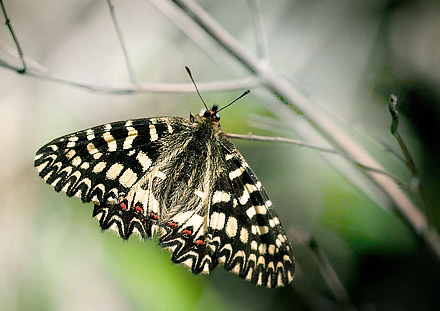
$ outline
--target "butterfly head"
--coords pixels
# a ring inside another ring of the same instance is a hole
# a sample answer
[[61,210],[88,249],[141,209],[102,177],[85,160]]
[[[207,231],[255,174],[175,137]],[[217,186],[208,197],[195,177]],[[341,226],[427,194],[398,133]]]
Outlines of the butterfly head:
[[218,112],[218,106],[214,104],[210,110],[205,110],[203,113],[203,117],[207,118],[212,120],[212,122],[217,123],[219,122],[220,118],[220,116]]

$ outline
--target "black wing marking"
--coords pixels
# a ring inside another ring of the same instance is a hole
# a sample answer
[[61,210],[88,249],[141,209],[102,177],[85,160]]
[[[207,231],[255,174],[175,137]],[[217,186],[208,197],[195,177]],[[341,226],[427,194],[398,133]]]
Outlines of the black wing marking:
[[207,274],[218,265],[218,261],[212,257],[207,240],[205,223],[207,216],[202,217],[195,213],[187,212],[177,216],[176,219],[183,219],[181,223],[170,221],[162,226],[162,233],[160,239],[160,246],[171,252],[171,260],[175,263],[181,264],[196,274]]
[[108,229],[112,230],[118,234],[124,239],[127,239],[134,233],[145,239],[151,237],[158,227],[158,215],[150,212],[146,216],[141,208],[127,209],[123,202],[119,204],[107,205],[95,205],[93,212],[93,217],[97,218],[102,229],[106,230]]

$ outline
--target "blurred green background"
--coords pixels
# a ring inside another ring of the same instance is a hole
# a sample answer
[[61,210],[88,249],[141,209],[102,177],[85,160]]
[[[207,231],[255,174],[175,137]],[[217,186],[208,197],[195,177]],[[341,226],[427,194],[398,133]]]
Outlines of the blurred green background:
[[[110,232],[101,232],[96,220],[91,218],[92,206],[56,193],[38,177],[33,167],[34,154],[38,148],[56,137],[100,124],[125,119],[167,115],[188,117],[190,111],[197,114],[202,106],[195,94],[154,94],[120,95],[104,94],[29,76],[22,76],[0,67],[1,150],[0,157],[0,310],[334,310],[349,309],[336,302],[309,247],[296,237],[298,230],[308,232],[316,238],[348,292],[351,303],[358,310],[437,310],[440,305],[440,263],[417,240],[401,219],[380,207],[380,201],[367,196],[333,168],[316,152],[303,147],[261,142],[235,141],[237,146],[264,184],[293,243],[298,264],[297,274],[291,286],[279,289],[259,288],[218,267],[210,276],[194,276],[183,267],[171,264],[168,253],[157,247],[157,241],[122,240]],[[261,1],[261,13],[266,27],[273,66],[312,95],[319,105],[346,121],[347,132],[356,137],[391,173],[409,183],[408,168],[370,141],[383,141],[398,151],[398,147],[389,131],[390,119],[386,106],[390,92],[398,95],[401,115],[400,132],[409,146],[425,186],[434,225],[439,225],[440,153],[440,2],[433,0],[412,1],[300,0]],[[25,54],[58,75],[89,83],[108,85],[129,81],[123,57],[111,19],[106,1],[34,1],[13,0],[4,2]],[[184,66],[189,65],[198,83],[246,77],[245,71],[231,73],[220,64],[229,58],[209,55],[176,27],[147,1],[113,1],[138,82],[189,83]],[[249,50],[256,51],[255,37],[247,1],[224,1],[205,0],[197,2]],[[296,137],[294,133],[262,129],[254,115],[273,117],[263,102],[251,95],[222,112],[222,126],[226,132]],[[206,102],[224,105],[242,92],[236,91],[203,93]],[[0,59],[20,64],[5,51],[5,46],[15,46],[4,24],[0,29]],[[418,197],[411,194],[416,204],[420,203]]]

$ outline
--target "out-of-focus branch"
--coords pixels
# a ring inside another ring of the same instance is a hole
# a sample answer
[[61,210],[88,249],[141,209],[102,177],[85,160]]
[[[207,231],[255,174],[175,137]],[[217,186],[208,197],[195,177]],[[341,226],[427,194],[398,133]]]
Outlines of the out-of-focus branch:
[[113,24],[114,24],[115,30],[117,34],[121,47],[124,57],[127,69],[130,79],[131,83],[136,83],[136,81],[133,69],[127,51],[121,31],[114,11],[114,5],[113,5],[111,0],[107,0]]
[[316,240],[311,236],[309,246],[318,262],[322,274],[326,282],[332,291],[337,301],[346,306],[350,305],[349,297],[345,288],[329,261],[327,257],[323,251],[319,246]]
[[314,236],[300,225],[295,225],[288,229],[287,233],[295,245],[304,245],[308,246],[317,262],[321,274],[329,288],[332,292],[335,299],[340,305],[344,307],[343,310],[348,310],[352,311],[357,310],[350,301],[346,288],[334,269],[325,252],[319,245]]
[[[17,37],[14,32],[2,0],[0,0],[1,7],[6,20],[7,25],[16,45],[16,51],[10,47],[0,43],[0,49],[7,54],[20,60],[22,64],[22,68],[18,66],[0,58],[0,66],[18,73],[30,76],[81,88],[95,92],[114,94],[160,93],[193,93],[194,89],[193,85],[189,83],[135,83],[134,76],[119,27],[114,12],[112,3],[108,0],[109,7],[116,30],[125,58],[132,83],[114,83],[110,84],[102,83],[103,84],[86,82],[58,75],[51,72],[36,61],[24,55]],[[204,92],[208,92],[234,90],[240,90],[258,87],[261,83],[259,77],[252,76],[244,78],[225,81],[205,82],[198,83],[198,88]]]
[[17,49],[20,59],[22,66],[22,68],[16,71],[21,74],[25,73],[27,69],[26,63],[24,59],[24,54],[18,39],[14,31],[3,2],[3,0],[0,0],[0,5],[2,9],[3,14],[5,18],[5,23],[7,26],[9,30]]
[[269,47],[268,40],[263,21],[261,14],[261,9],[259,0],[248,0],[250,10],[254,27],[255,35],[256,33],[257,53],[258,57],[264,60],[269,61]]
[[310,148],[311,149],[326,153],[336,154],[348,160],[354,164],[358,167],[364,170],[375,172],[386,175],[391,178],[397,183],[401,186],[408,187],[406,183],[398,178],[380,169],[371,167],[358,162],[347,155],[340,151],[323,147],[308,143],[293,139],[282,137],[274,137],[257,135],[249,134],[238,134],[228,133],[224,136],[234,139],[270,142],[277,142],[293,144],[302,147]]
[[[95,92],[114,94],[158,93],[194,93],[194,86],[190,83],[130,83],[104,84],[90,83],[65,77],[59,76],[50,72],[41,65],[28,57],[24,56],[28,64],[27,70],[24,74],[35,77],[85,89]],[[198,87],[201,91],[208,92],[232,90],[242,90],[248,88],[253,88],[258,86],[262,83],[258,77],[250,77],[234,80],[198,83]],[[5,61],[0,59],[0,66],[19,73],[22,69]],[[0,49],[5,52],[14,57],[18,57],[17,53],[12,52],[10,47],[0,44]]]

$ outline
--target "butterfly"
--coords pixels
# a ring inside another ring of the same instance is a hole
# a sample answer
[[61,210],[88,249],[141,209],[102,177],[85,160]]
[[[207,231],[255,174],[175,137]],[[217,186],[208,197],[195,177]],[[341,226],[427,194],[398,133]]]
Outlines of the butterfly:
[[248,281],[261,286],[278,287],[288,285],[293,279],[295,264],[292,247],[269,198],[261,183],[242,155],[225,135],[219,123],[220,118],[218,106],[214,105],[198,115],[190,115],[189,120],[181,117],[158,117],[128,120],[110,123],[80,131],[55,139],[38,150],[35,159],[35,166],[40,176],[58,192],[77,197],[84,202],[94,204],[93,217],[97,218],[102,229],[110,229],[126,240],[134,233],[145,239],[157,234],[159,238],[159,246],[170,251],[172,262],[181,264],[196,274],[207,274],[219,265]]

